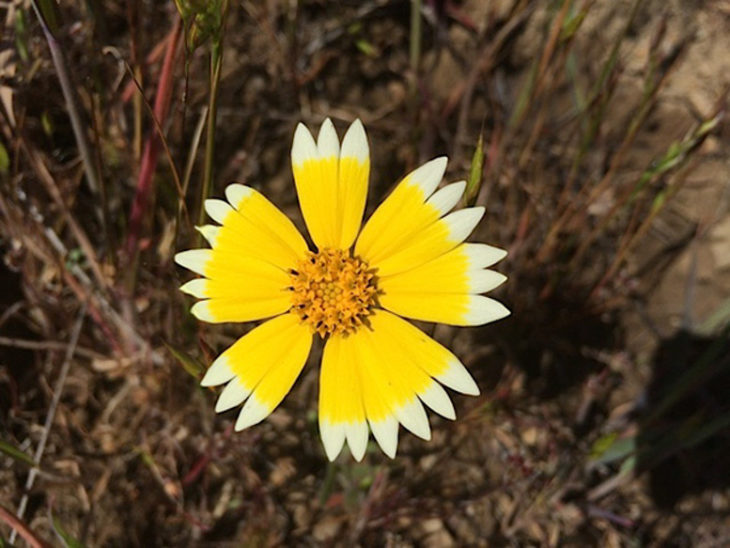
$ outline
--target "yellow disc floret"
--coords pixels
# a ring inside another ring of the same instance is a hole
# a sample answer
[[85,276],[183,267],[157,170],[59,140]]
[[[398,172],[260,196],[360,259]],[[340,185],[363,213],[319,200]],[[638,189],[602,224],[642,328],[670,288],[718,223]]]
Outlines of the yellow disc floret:
[[299,262],[296,268],[291,271],[292,309],[306,323],[323,338],[328,335],[352,333],[361,325],[375,303],[377,288],[374,275],[365,261],[357,257],[351,257],[348,251],[325,248],[316,253],[310,251],[307,257]]

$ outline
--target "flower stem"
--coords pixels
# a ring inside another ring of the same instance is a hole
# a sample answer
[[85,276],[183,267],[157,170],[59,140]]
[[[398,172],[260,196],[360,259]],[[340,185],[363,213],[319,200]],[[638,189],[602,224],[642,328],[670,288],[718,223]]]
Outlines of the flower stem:
[[[217,104],[223,53],[223,42],[225,22],[228,10],[228,0],[222,0],[221,26],[212,43],[210,55],[210,72],[208,114],[206,133],[206,140],[203,179],[199,207],[198,224],[203,225],[205,218],[204,202],[209,195],[214,169],[215,145],[215,134],[217,114]],[[198,235],[198,241],[202,243],[202,236]]]

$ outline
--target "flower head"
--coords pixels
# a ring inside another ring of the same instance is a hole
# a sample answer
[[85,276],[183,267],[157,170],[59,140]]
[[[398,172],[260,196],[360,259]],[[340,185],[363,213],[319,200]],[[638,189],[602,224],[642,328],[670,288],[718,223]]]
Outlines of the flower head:
[[360,230],[366,200],[369,172],[369,149],[363,125],[356,119],[340,142],[329,118],[322,125],[316,142],[304,124],[297,125],[291,155],[296,188],[303,216],[317,251],[310,250],[293,223],[258,191],[236,183],[225,188],[226,200],[206,200],[205,209],[217,224],[198,227],[211,247],[177,253],[175,261],[203,277],[186,282],[180,289],[202,300],[194,304],[191,313],[204,322],[246,322],[266,319],[216,358],[201,382],[205,386],[225,385],[215,407],[220,412],[243,404],[235,426],[238,431],[264,420],[288,393],[305,364],[315,336],[325,340],[320,374],[319,427],[327,456],[333,461],[346,442],[357,461],[364,456],[370,429],[382,450],[392,458],[396,453],[399,424],[423,439],[430,439],[430,425],[422,404],[449,419],[456,418],[453,406],[442,385],[462,393],[476,395],[479,390],[469,373],[452,353],[402,317],[461,326],[486,324],[510,314],[499,302],[481,295],[503,283],[506,277],[487,268],[506,256],[504,251],[484,244],[463,243],[485,213],[481,206],[452,211],[464,192],[465,182],[452,183],[436,191],[446,169],[446,158],[433,159],[405,177]]

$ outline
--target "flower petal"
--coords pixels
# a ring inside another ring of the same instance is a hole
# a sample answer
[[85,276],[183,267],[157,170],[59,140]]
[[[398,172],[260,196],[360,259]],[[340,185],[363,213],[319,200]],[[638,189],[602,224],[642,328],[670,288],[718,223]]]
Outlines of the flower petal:
[[496,300],[481,295],[427,292],[427,293],[410,292],[408,293],[393,293],[380,296],[380,302],[383,307],[399,315],[418,320],[461,326],[474,326],[483,325],[503,318],[509,315],[510,311]]
[[440,216],[444,215],[453,209],[461,198],[466,188],[466,181],[459,181],[445,186],[437,191],[427,200],[427,204],[435,208]]
[[484,207],[476,207],[455,211],[433,222],[401,244],[396,248],[391,249],[387,255],[375,261],[369,261],[371,267],[376,268],[379,276],[384,277],[403,272],[424,264],[451,250],[461,243],[470,234],[484,214]]
[[360,229],[367,196],[370,163],[369,156],[369,148],[366,133],[360,120],[356,119],[351,125],[344,136],[339,160],[338,191],[338,220],[339,248],[346,249],[351,247]]
[[323,352],[320,376],[319,409],[319,420],[320,432],[327,455],[330,461],[334,460],[340,452],[347,436],[354,457],[356,451],[352,445],[359,449],[360,445],[357,433],[362,431],[362,426],[367,424],[362,395],[362,387],[356,355],[351,352],[351,339],[340,336],[333,336],[327,341]]
[[[475,395],[479,394],[479,389],[471,376],[458,359],[447,349],[407,321],[389,312],[383,310],[379,310],[370,317],[373,332],[387,333],[388,337],[384,339],[392,351],[394,346],[402,349],[398,355],[403,355],[407,357],[428,375],[448,387],[464,394]],[[424,384],[418,396],[431,388],[432,384]]]
[[[291,298],[287,288],[290,283],[288,274],[276,266],[268,262],[241,254],[223,252],[219,248],[189,250],[176,254],[175,259],[178,264],[206,277],[192,280],[184,284],[180,290],[201,299],[209,299],[196,303],[190,311],[200,319],[211,323],[252,321],[277,315],[289,309],[291,305]],[[240,283],[243,278],[247,283]]]
[[205,204],[206,212],[217,222],[222,225],[215,234],[204,226],[200,231],[207,231],[212,239],[213,249],[220,253],[248,256],[269,262],[284,270],[292,268],[298,260],[304,257],[307,251],[307,244],[294,225],[282,212],[255,189],[239,184],[232,184],[227,187],[225,192],[228,202],[214,199],[206,200]]
[[366,419],[376,440],[385,453],[392,458],[396,454],[399,423],[416,435],[425,439],[430,439],[430,425],[421,402],[447,418],[454,419],[455,413],[451,401],[438,382],[467,393],[478,393],[476,385],[459,361],[450,352],[404,320],[384,310],[377,310],[368,318],[369,326],[347,336],[335,335],[328,340],[323,356],[320,383],[320,430],[328,457],[331,461],[338,455],[346,438],[355,458],[359,460],[364,452],[367,439]]
[[389,415],[381,420],[370,420],[368,421],[374,437],[378,444],[386,455],[391,458],[395,457],[397,451],[399,423],[395,416]]
[[206,386],[228,383],[220,395],[215,411],[222,412],[246,401],[236,424],[236,429],[240,430],[259,422],[271,413],[290,390],[304,365],[310,350],[312,339],[311,331],[293,314],[284,314],[259,325],[237,341],[214,361],[202,382]]
[[366,135],[361,122],[357,120],[350,126],[344,138],[341,150],[332,121],[327,118],[322,125],[316,142],[307,128],[302,124],[298,125],[295,132],[291,156],[296,188],[305,222],[314,242],[318,248],[335,248],[346,249],[350,247],[359,229],[366,199],[369,170],[369,152]]
[[306,243],[289,219],[255,189],[238,184],[231,184],[226,189],[227,202],[220,200],[207,200],[205,206],[210,216],[223,226],[204,225],[198,228],[211,245],[213,249],[196,249],[180,252],[175,257],[175,262],[207,278],[189,281],[180,290],[202,299],[210,299],[195,304],[190,311],[201,320],[215,323],[252,321],[277,315],[289,309],[291,301],[287,288],[290,284],[289,272],[307,252]]
[[383,276],[379,281],[379,287],[382,292],[379,296],[380,305],[397,314],[419,320],[459,325],[480,325],[505,317],[510,312],[497,301],[476,295],[494,289],[506,280],[506,276],[491,270],[481,269],[482,265],[500,255],[496,249],[478,244],[462,244],[450,251],[417,267],[388,276]]
[[245,298],[216,298],[199,301],[191,307],[191,313],[200,320],[210,323],[243,322],[248,322],[272,317],[287,311],[291,307],[291,302],[288,297],[277,297],[252,300]]
[[376,210],[368,220],[356,242],[355,253],[365,259],[372,265],[388,256],[393,249],[397,249],[410,240],[413,235],[438,219],[440,211],[435,207],[425,203],[443,177],[447,162],[446,157],[440,157],[426,163],[406,176]]
[[482,293],[494,289],[506,280],[506,276],[491,270],[484,270],[481,266],[484,262],[479,255],[482,251],[481,244],[462,244],[450,251],[426,263],[411,269],[388,276],[382,276],[379,280],[379,288],[387,295],[398,293]]

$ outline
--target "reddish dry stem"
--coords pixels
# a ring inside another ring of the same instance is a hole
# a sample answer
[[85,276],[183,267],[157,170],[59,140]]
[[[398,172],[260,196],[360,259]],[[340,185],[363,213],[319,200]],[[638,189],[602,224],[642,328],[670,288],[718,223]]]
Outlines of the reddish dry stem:
[[[153,190],[153,176],[157,165],[161,142],[161,137],[156,130],[152,130],[146,142],[141,163],[137,186],[129,221],[129,228],[125,250],[127,257],[131,259],[135,256],[138,249],[143,224]],[[167,43],[167,48],[163,63],[154,104],[154,115],[160,124],[164,124],[168,114],[170,106],[173,86],[174,63],[182,31],[181,19],[177,18]]]

